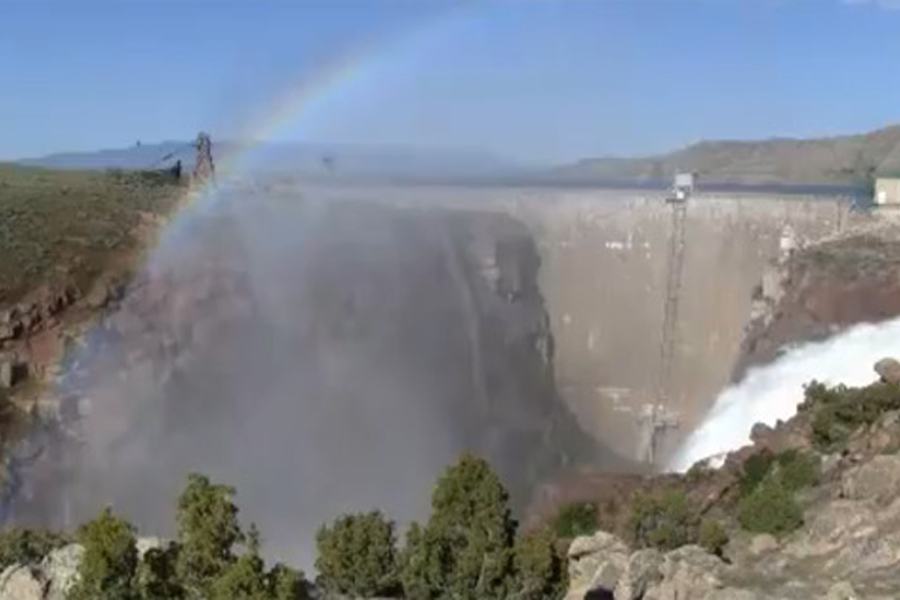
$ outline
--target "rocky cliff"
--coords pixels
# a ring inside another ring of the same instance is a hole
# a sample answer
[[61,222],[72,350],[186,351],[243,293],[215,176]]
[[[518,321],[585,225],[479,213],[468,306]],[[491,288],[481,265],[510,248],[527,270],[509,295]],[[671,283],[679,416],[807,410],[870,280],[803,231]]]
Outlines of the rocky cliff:
[[747,328],[733,377],[739,380],[750,366],[769,363],[781,350],[795,344],[824,339],[857,323],[877,322],[897,316],[900,312],[900,240],[896,224],[891,221],[864,219],[860,227],[837,238],[799,248],[782,262],[774,264],[768,269],[754,295],[753,318]]

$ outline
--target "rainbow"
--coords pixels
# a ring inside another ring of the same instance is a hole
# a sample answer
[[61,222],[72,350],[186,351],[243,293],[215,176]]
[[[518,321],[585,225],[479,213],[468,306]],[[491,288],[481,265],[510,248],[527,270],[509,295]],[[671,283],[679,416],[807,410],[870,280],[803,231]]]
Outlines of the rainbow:
[[224,156],[220,156],[217,166],[221,172],[227,174],[239,172],[253,152],[291,126],[299,126],[302,130],[302,122],[312,107],[324,105],[344,92],[353,93],[352,86],[368,77],[375,79],[398,57],[425,54],[423,47],[443,36],[452,35],[456,27],[464,24],[474,5],[467,2],[460,2],[444,10],[425,24],[394,37],[390,43],[369,41],[347,48],[333,56],[314,71],[278,95],[277,99],[258,114],[262,115],[242,127],[239,139],[246,140]]

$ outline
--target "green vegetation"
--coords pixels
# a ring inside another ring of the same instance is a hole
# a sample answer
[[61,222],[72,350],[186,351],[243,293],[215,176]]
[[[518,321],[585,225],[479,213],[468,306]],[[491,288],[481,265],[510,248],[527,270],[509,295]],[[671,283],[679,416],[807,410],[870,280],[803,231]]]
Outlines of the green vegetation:
[[14,528],[0,532],[0,571],[12,564],[32,564],[38,562],[51,551],[65,545],[71,541],[68,537],[57,532],[39,529],[28,529]]
[[879,383],[863,387],[853,388],[842,385],[831,387],[815,381],[806,386],[803,410],[812,411],[812,439],[817,448],[823,451],[834,451],[842,449],[853,432],[863,426],[873,424],[884,412],[900,409],[900,385]]
[[564,597],[567,585],[567,576],[565,555],[554,532],[545,527],[527,533],[520,538],[514,547],[514,564],[516,577],[515,586],[517,598],[539,600]]
[[321,527],[316,538],[318,557],[315,565],[319,573],[317,583],[325,590],[358,597],[387,596],[395,595],[398,590],[398,567],[394,524],[377,511],[363,514],[341,516],[330,526]]
[[0,305],[15,301],[41,283],[65,277],[84,291],[113,256],[113,252],[133,247],[132,231],[141,220],[142,213],[164,214],[174,206],[182,188],[169,178],[154,174],[57,171],[0,164]]
[[434,598],[485,599],[506,597],[513,575],[513,542],[516,528],[508,504],[508,494],[485,460],[466,453],[440,477],[432,495],[432,513],[425,527],[412,527],[408,533],[403,576],[403,582],[407,597]]
[[591,534],[598,529],[598,510],[595,504],[587,502],[576,502],[564,505],[557,515],[554,521],[554,528],[557,536],[561,538],[573,538],[578,536]]
[[209,590],[213,582],[234,561],[233,546],[245,540],[237,521],[237,508],[232,501],[235,491],[229,486],[212,484],[206,476],[191,474],[186,488],[179,499],[177,515],[179,549],[175,566],[179,579],[190,594],[201,595]]
[[95,519],[83,525],[78,532],[78,540],[85,549],[79,567],[77,583],[68,596],[74,600],[129,600],[137,598],[135,577],[138,564],[135,531],[131,524],[114,515],[108,507]]
[[709,518],[705,518],[700,524],[698,536],[698,544],[711,553],[721,557],[729,540],[728,535],[720,521]]
[[740,500],[738,507],[738,519],[742,527],[748,531],[756,533],[767,533],[775,535],[782,535],[792,532],[802,524],[802,512],[792,492],[785,487],[778,478],[768,478],[748,496]]
[[776,454],[764,450],[749,457],[744,463],[739,483],[738,520],[743,528],[751,532],[781,535],[791,532],[802,524],[802,512],[795,498],[795,493],[818,483],[820,470],[819,457],[809,453],[793,449]]
[[660,492],[645,494],[638,494],[634,497],[629,525],[630,536],[634,544],[640,547],[653,547],[665,550],[670,550],[691,542],[695,536],[695,518],[690,509],[684,492],[677,490],[668,490]]
[[[79,566],[76,583],[70,593],[72,600],[170,600],[204,598],[211,600],[299,600],[307,597],[302,574],[278,563],[268,572],[260,555],[260,536],[254,525],[245,534],[237,521],[237,509],[232,502],[233,488],[213,483],[203,476],[192,474],[178,502],[178,540],[165,547],[151,549],[139,560],[134,527],[106,508],[97,518],[79,528],[78,540],[85,549]],[[236,544],[246,543],[242,552],[237,552]]]
[[791,449],[776,455],[776,467],[779,479],[788,491],[796,492],[815,485],[819,482],[820,470],[820,461],[818,456],[795,449]]

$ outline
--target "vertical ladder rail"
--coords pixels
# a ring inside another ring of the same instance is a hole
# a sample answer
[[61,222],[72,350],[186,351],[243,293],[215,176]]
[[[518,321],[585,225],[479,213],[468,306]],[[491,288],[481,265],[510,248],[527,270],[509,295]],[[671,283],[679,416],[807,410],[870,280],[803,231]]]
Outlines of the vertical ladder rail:
[[660,356],[660,366],[657,393],[660,400],[667,400],[671,398],[674,360],[678,339],[679,304],[681,293],[685,247],[685,232],[687,201],[672,202],[672,217],[667,262],[667,274]]
[[678,340],[678,322],[686,239],[685,231],[686,227],[687,199],[675,199],[672,203],[672,218],[667,260],[667,271],[662,334],[660,348],[660,362],[657,386],[656,402],[644,417],[649,438],[646,442],[644,461],[648,464],[655,465],[658,455],[662,434],[667,430],[678,426],[678,411],[673,405],[673,382],[674,364]]

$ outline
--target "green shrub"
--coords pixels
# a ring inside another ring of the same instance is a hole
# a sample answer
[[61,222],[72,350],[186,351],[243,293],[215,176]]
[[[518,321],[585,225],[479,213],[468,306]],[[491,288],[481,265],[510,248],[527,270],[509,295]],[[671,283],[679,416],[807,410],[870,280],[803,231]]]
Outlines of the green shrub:
[[319,573],[318,583],[327,591],[359,597],[386,596],[396,594],[398,584],[396,543],[394,524],[377,511],[340,517],[330,526],[324,526],[317,532],[316,541],[318,553],[316,568]]
[[665,550],[673,549],[691,542],[694,537],[694,518],[689,508],[686,496],[682,491],[673,490],[652,494],[639,494],[633,499],[629,525],[632,542],[641,547],[653,547]]
[[515,565],[516,579],[514,597],[524,600],[548,600],[564,597],[567,586],[567,574],[565,557],[552,530],[548,528],[542,528],[530,532],[520,538],[515,545]]
[[721,557],[725,547],[729,540],[727,533],[719,521],[709,518],[705,518],[700,524],[698,536],[698,543],[711,553]]
[[138,561],[134,526],[114,515],[108,507],[97,518],[82,525],[78,533],[78,541],[84,548],[84,553],[78,567],[77,580],[68,597],[74,600],[131,600],[137,598],[135,577]]
[[861,426],[872,424],[887,411],[900,409],[900,385],[877,383],[868,386],[855,388],[839,385],[831,387],[814,381],[805,387],[805,401],[802,410],[814,412],[811,424],[813,443],[822,451],[833,451],[842,448],[851,434]]
[[793,492],[816,485],[819,481],[820,471],[820,459],[815,455],[793,449],[781,453],[776,456],[777,470],[778,476],[787,490]]
[[741,500],[738,506],[738,518],[742,527],[748,531],[756,533],[769,533],[777,536],[792,532],[802,524],[802,512],[791,491],[787,489],[777,477],[769,477],[749,495]]
[[756,489],[770,471],[773,462],[773,458],[770,452],[764,450],[748,457],[743,463],[741,475],[739,482],[739,488],[742,497],[748,496]]
[[32,529],[12,528],[0,532],[0,571],[7,566],[18,563],[23,565],[37,563],[54,549],[64,546],[72,540],[67,535],[57,532],[39,529]]
[[562,538],[572,538],[582,535],[594,534],[598,527],[598,513],[596,504],[585,502],[568,503],[560,509],[554,521],[554,528],[556,535]]

